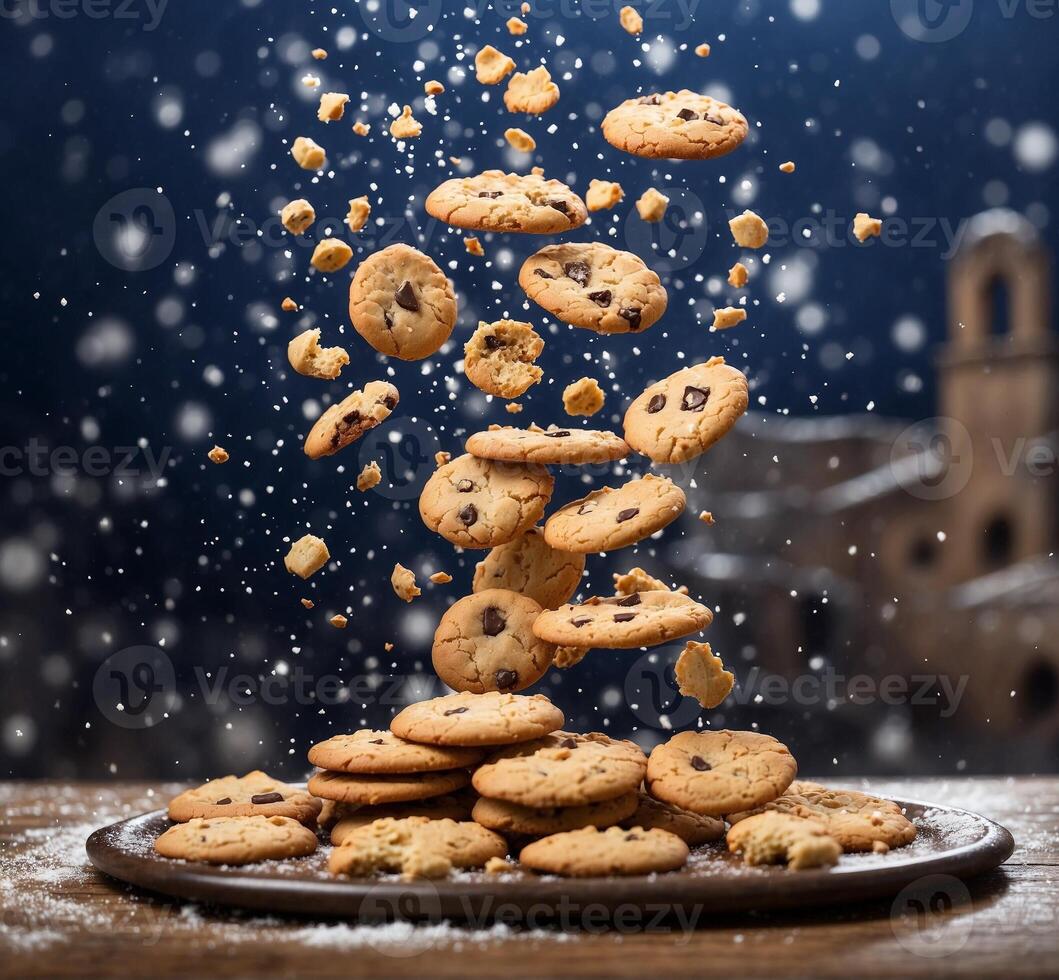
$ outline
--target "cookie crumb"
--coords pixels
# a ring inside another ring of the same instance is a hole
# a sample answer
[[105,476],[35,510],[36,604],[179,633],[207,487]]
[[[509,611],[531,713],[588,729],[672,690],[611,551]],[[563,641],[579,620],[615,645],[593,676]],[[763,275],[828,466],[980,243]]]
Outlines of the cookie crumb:
[[553,659],[553,665],[560,669],[567,669],[581,662],[587,654],[591,648],[564,646],[557,646],[555,652]]
[[484,871],[488,874],[502,874],[515,871],[517,870],[517,865],[502,857],[495,856],[488,859],[484,867]]
[[317,171],[323,168],[326,162],[326,151],[313,140],[307,137],[297,137],[292,145],[291,154],[298,165],[303,169]]
[[331,556],[323,539],[311,534],[306,534],[292,544],[290,550],[283,560],[287,571],[298,576],[304,580],[310,577],[326,564]]
[[301,80],[303,86],[311,89],[315,89],[319,87],[321,83],[320,77],[308,73]]
[[495,85],[515,69],[515,62],[510,58],[491,45],[487,45],[478,51],[475,57],[475,63],[476,77],[479,82],[486,85]]
[[343,367],[351,362],[346,350],[339,346],[324,349],[318,345],[321,334],[320,327],[305,331],[290,341],[287,350],[289,364],[299,375],[326,380],[333,380],[339,376]]
[[532,136],[531,136],[523,130],[518,128],[508,128],[504,134],[505,138],[510,145],[515,149],[521,152],[528,153],[536,149],[536,143]]
[[341,614],[336,614],[329,619],[330,625],[337,629],[345,629],[348,623],[347,617]]
[[416,138],[422,133],[422,125],[412,116],[412,108],[408,105],[404,105],[401,115],[392,121],[388,131],[397,140]]
[[451,461],[451,453],[444,451],[439,451],[435,453],[435,462],[438,467],[445,465]]
[[474,236],[463,239],[467,253],[476,256],[481,257],[485,255],[484,249],[479,239]]
[[528,2],[522,2],[520,10],[523,15],[530,13],[531,9],[531,4]]
[[749,278],[748,268],[742,263],[738,262],[729,270],[728,281],[729,285],[741,289],[747,285]]
[[298,303],[290,297],[285,297],[281,303],[281,310],[285,312],[294,312],[298,310]]
[[712,49],[709,43],[701,43],[694,48],[694,53],[698,56],[704,58],[709,57]]
[[620,184],[615,182],[592,179],[585,198],[586,204],[589,211],[596,211],[613,208],[624,198],[624,192]]
[[754,865],[786,862],[791,871],[836,864],[842,852],[841,846],[828,834],[823,824],[817,821],[775,811],[765,811],[738,821],[727,833],[728,849],[734,853],[741,853],[747,864]]
[[310,610],[315,607],[315,603],[310,599],[306,598],[302,598],[300,601],[305,609]]
[[429,579],[432,583],[441,585],[450,583],[454,580],[451,575],[442,571],[433,573],[429,577]]
[[222,464],[227,462],[230,457],[228,452],[223,448],[217,445],[215,445],[207,454],[209,459],[216,464]]
[[352,259],[353,251],[349,245],[340,239],[328,238],[319,242],[314,250],[311,260],[311,264],[320,271],[326,273],[332,273],[340,270]]
[[698,516],[698,520],[709,526],[713,526],[715,523],[715,519],[712,513],[713,512],[702,510]]
[[315,210],[307,200],[297,199],[286,203],[280,214],[282,224],[289,233],[296,236],[303,234],[313,223],[316,217]]
[[371,213],[371,206],[366,196],[362,196],[357,198],[349,200],[349,209],[345,221],[351,232],[356,233],[362,230],[366,223]]
[[602,409],[605,401],[605,395],[595,378],[584,377],[564,388],[563,401],[565,411],[571,416],[592,416]]
[[440,81],[434,80],[428,80],[424,86],[424,93],[431,96],[436,96],[445,93],[445,87]]
[[510,402],[505,405],[505,410],[510,414],[518,414],[522,412],[523,406],[516,402]]
[[358,491],[365,492],[377,486],[382,480],[382,473],[376,461],[372,460],[364,466],[357,478],[356,485]]
[[734,675],[725,669],[722,660],[714,654],[709,643],[688,641],[678,657],[674,668],[679,690],[683,696],[692,697],[705,709],[717,708],[729,695],[734,687]]
[[881,235],[882,227],[882,220],[870,217],[867,213],[862,212],[855,215],[853,230],[855,237],[862,243],[871,237],[877,237]]
[[370,125],[360,120],[359,120],[352,126],[352,131],[359,136],[367,136],[370,131]]
[[313,58],[317,60],[325,60],[328,56],[327,50],[320,48],[315,48],[311,53]]
[[730,230],[734,240],[741,247],[755,249],[763,247],[768,239],[768,227],[766,223],[761,217],[751,210],[747,210],[742,214],[729,221]]
[[391,653],[394,648],[394,644],[391,642],[385,642],[384,645],[384,650]]
[[675,590],[671,590],[664,582],[652,576],[641,567],[633,567],[626,574],[613,573],[614,586],[616,594],[623,596],[629,596],[641,592],[659,591],[675,591],[681,594],[688,594],[687,586],[681,586]]
[[547,68],[542,65],[526,73],[516,73],[510,80],[504,95],[504,102],[508,112],[540,115],[553,107],[560,98],[560,90],[553,81]]
[[664,215],[670,199],[653,188],[648,188],[636,202],[636,208],[642,220],[649,222],[659,222]]
[[643,30],[643,20],[640,14],[632,7],[627,5],[621,8],[619,12],[619,20],[622,27],[629,34],[635,36],[641,34]]
[[351,98],[345,93],[330,92],[321,95],[317,116],[320,121],[326,123],[341,120],[344,115],[345,107]]
[[724,308],[719,308],[714,310],[714,319],[711,329],[715,331],[732,328],[743,322],[747,319],[747,314],[744,309],[735,307],[728,307]]
[[796,164],[792,161],[783,162],[779,167],[780,171],[786,174],[790,174],[796,172]]
[[519,18],[515,17],[511,17],[506,21],[506,26],[510,34],[514,36],[520,36],[526,34],[528,29],[527,23]]
[[396,562],[391,577],[391,584],[396,595],[407,603],[422,594],[415,581],[415,573]]

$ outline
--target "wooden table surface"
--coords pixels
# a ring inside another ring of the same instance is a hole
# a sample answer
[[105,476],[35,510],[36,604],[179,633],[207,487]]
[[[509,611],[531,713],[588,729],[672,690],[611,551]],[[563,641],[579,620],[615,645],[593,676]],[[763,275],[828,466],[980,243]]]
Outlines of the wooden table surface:
[[96,873],[85,860],[83,842],[93,828],[162,805],[177,787],[139,784],[0,783],[0,974],[13,977],[210,976],[269,978],[301,976],[493,976],[516,977],[734,976],[865,977],[1055,977],[1059,964],[1059,777],[872,781],[873,792],[970,808],[1006,825],[1018,842],[1014,856],[1004,868],[967,884],[940,881],[936,906],[920,915],[896,914],[891,901],[835,910],[700,922],[694,930],[675,925],[645,931],[642,926],[562,933],[545,927],[518,930],[500,926],[479,931],[445,924],[374,926],[277,919],[210,910],[136,893]]

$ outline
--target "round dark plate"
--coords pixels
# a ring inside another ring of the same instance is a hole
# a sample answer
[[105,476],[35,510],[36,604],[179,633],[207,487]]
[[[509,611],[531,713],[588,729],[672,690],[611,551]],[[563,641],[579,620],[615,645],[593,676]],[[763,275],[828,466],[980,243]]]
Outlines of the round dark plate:
[[441,881],[403,881],[394,875],[363,879],[334,879],[326,870],[327,845],[309,858],[236,867],[217,867],[162,858],[153,852],[153,840],[170,825],[164,811],[151,812],[95,831],[87,841],[87,853],[95,868],[126,883],[176,898],[266,912],[374,921],[448,919],[483,924],[494,921],[580,921],[620,916],[662,918],[677,916],[691,922],[703,915],[829,906],[897,896],[922,886],[945,890],[945,881],[967,879],[1000,866],[1013,853],[1014,839],[1005,828],[977,814],[955,808],[898,800],[920,831],[913,845],[882,855],[844,855],[834,869],[793,872],[781,867],[749,868],[717,844],[698,849],[683,871],[649,876],[575,879],[517,873],[497,875],[463,872]]

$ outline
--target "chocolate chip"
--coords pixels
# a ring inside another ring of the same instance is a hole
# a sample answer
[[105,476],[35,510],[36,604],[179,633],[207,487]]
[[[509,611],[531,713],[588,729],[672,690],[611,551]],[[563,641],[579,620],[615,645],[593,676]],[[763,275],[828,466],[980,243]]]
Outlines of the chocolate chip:
[[485,346],[489,351],[494,351],[506,346],[502,340],[494,335],[487,335],[484,339]]
[[699,412],[703,411],[710,396],[711,392],[709,388],[700,388],[693,386],[686,386],[681,403],[681,411]]
[[230,797],[226,797],[216,801],[214,805],[227,805],[233,802]]
[[467,707],[460,707],[452,709],[446,710],[443,714],[445,717],[453,715],[465,713],[469,710]]
[[687,108],[683,108],[677,114],[679,118],[685,121],[691,121],[699,118],[695,112]]
[[567,749],[577,749],[577,742],[572,738],[567,737],[560,742],[560,746]]
[[389,311],[384,311],[384,321],[387,329],[392,329],[394,324],[393,317]]
[[638,592],[621,599],[616,603],[619,606],[626,607],[635,606],[641,604],[642,600]]
[[503,632],[506,627],[506,618],[500,609],[494,606],[490,606],[483,612],[482,619],[482,624],[483,632],[488,636],[496,636]]
[[397,404],[396,399],[392,396],[388,395],[383,398],[383,403],[388,409],[392,410]]
[[507,690],[515,687],[518,682],[518,675],[517,671],[506,669],[500,669],[495,672],[496,685],[499,690]]
[[565,215],[568,214],[568,202],[561,200],[557,200],[553,201],[549,201],[547,205],[562,213]]
[[576,628],[580,628],[592,622],[592,617],[579,617],[571,620],[571,624]]
[[704,116],[704,120],[714,125],[720,126],[724,125],[724,120],[716,116],[710,115],[708,114]]
[[468,479],[461,479],[457,484],[457,492],[464,493],[470,492],[474,489],[474,485],[472,481]]
[[576,513],[580,516],[590,513],[595,509],[594,505],[589,502],[580,505]]
[[420,308],[414,289],[410,281],[406,280],[395,293],[395,300],[399,306],[411,312],[419,312]]
[[385,744],[385,739],[378,739],[376,740],[371,740],[368,744],[381,745]]
[[618,312],[621,317],[627,320],[631,329],[635,331],[641,327],[642,315],[641,310],[632,308],[621,308]]
[[590,269],[587,263],[580,261],[566,263],[564,266],[564,272],[566,276],[572,279],[582,287],[586,285],[590,277]]
[[479,198],[491,199],[495,199],[501,197],[503,192],[499,191],[483,191],[478,193]]
[[360,421],[362,417],[358,411],[353,410],[343,416],[342,419],[344,425],[351,426]]
[[612,300],[612,294],[610,290],[599,290],[589,294],[589,298],[601,307],[605,308],[609,306]]
[[535,275],[541,278],[550,280],[555,278],[554,276],[545,270],[540,268],[533,269]]
[[647,412],[650,414],[654,414],[662,410],[665,406],[667,402],[666,394],[657,394],[650,399],[647,408]]
[[554,431],[550,431],[543,433],[546,437],[553,438],[561,438],[568,437],[572,434],[567,430],[556,430]]
[[701,757],[697,755],[693,755],[690,759],[691,766],[698,771],[710,771],[713,767]]
[[268,804],[281,802],[285,799],[282,794],[278,792],[272,792],[268,793],[252,795],[250,803],[257,805]]
[[622,623],[632,621],[637,615],[637,613],[621,613],[615,615],[613,621],[616,623]]
[[459,511],[458,516],[465,526],[469,527],[475,524],[478,519],[478,511],[474,505],[468,504]]
[[639,508],[628,508],[619,512],[616,519],[618,523],[622,523],[631,519],[639,513]]

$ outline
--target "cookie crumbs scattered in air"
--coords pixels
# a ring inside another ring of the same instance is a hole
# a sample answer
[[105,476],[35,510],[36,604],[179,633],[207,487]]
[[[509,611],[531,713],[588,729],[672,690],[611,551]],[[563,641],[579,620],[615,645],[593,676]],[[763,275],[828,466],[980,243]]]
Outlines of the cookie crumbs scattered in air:
[[749,278],[748,268],[744,264],[736,262],[729,271],[728,280],[729,285],[741,289],[747,285]]
[[445,87],[440,81],[434,80],[428,80],[424,85],[424,90],[425,94],[432,96],[442,95],[445,91]]
[[331,557],[323,539],[311,534],[306,534],[292,544],[290,550],[283,560],[287,571],[298,576],[304,580],[309,578],[323,567]]
[[496,85],[515,68],[515,62],[510,58],[491,45],[486,45],[477,52],[475,59],[476,78],[481,83],[487,85]]
[[567,646],[558,646],[555,651],[553,661],[553,665],[560,669],[567,669],[581,662],[588,653],[590,648]]
[[743,322],[747,319],[747,314],[744,309],[732,307],[714,309],[714,319],[711,329],[715,331],[732,328]]
[[453,581],[452,576],[445,572],[439,571],[429,576],[430,581],[435,584],[447,584]]
[[463,240],[467,253],[476,256],[481,257],[485,255],[484,249],[480,241],[477,237],[471,236]]
[[281,303],[281,310],[285,312],[295,312],[299,308],[297,303],[292,297],[285,297]]
[[396,595],[407,603],[422,594],[415,581],[415,573],[396,562],[391,577],[391,584]]
[[349,200],[349,209],[345,221],[351,232],[356,233],[362,230],[366,223],[371,213],[371,206],[366,196],[362,196],[357,198]]
[[320,77],[310,74],[306,74],[301,81],[303,86],[311,89],[315,89],[319,87],[321,83]]
[[209,459],[216,464],[222,464],[227,462],[230,457],[228,452],[222,447],[215,445],[207,454]]
[[444,451],[439,451],[435,453],[435,462],[438,467],[445,465],[451,461],[451,453]]
[[796,169],[796,164],[792,161],[786,161],[778,167],[780,171],[786,174],[794,173]]
[[300,375],[326,380],[333,380],[339,376],[343,367],[351,362],[346,350],[340,346],[325,348],[319,346],[321,328],[314,328],[305,331],[291,340],[288,345],[288,360],[294,370]]
[[449,156],[448,161],[454,166],[459,166],[463,158],[456,156]]
[[522,412],[523,406],[516,402],[512,402],[505,405],[505,410],[510,414],[517,414]]
[[619,12],[619,20],[622,27],[629,34],[635,36],[642,33],[644,24],[641,16],[632,6],[623,6]]
[[291,149],[292,156],[298,165],[303,169],[314,171],[322,169],[326,161],[326,151],[313,140],[307,137],[297,137],[294,142]]
[[520,36],[526,34],[528,29],[526,22],[516,17],[510,17],[506,23],[506,26],[510,34],[514,36]]
[[394,648],[394,644],[391,642],[385,642],[384,645],[384,650],[387,652],[391,652]]
[[345,107],[350,99],[349,95],[344,93],[330,92],[321,95],[317,117],[321,122],[328,123],[341,120],[344,115]]
[[528,153],[536,149],[536,143],[532,136],[521,129],[517,128],[508,128],[504,134],[505,138],[510,145],[515,149],[521,152]]
[[301,199],[296,199],[285,205],[281,212],[281,221],[286,230],[293,235],[301,235],[312,225],[316,217],[315,210],[307,200]]
[[699,513],[698,520],[709,526],[712,526],[716,523],[712,512],[703,510]]
[[337,629],[345,629],[348,623],[347,617],[341,614],[337,614],[333,616],[329,620],[330,625]]
[[412,115],[411,106],[405,105],[400,116],[393,120],[389,128],[390,134],[397,140],[416,138],[422,133],[422,126]]
[[370,131],[370,125],[360,120],[359,120],[352,126],[352,131],[357,135],[362,137],[367,136]]
[[709,57],[711,53],[711,46],[707,43],[700,43],[694,50],[696,55],[703,58]]
[[508,112],[540,115],[553,107],[560,98],[560,90],[554,82],[547,68],[542,65],[526,73],[519,72],[512,76],[504,93],[504,102]]
[[313,600],[306,598],[302,598],[300,601],[304,608],[308,610],[315,608],[315,604]]
[[615,182],[592,179],[585,197],[586,204],[589,211],[596,211],[613,208],[623,199],[624,192],[620,184]]
[[653,188],[648,188],[636,202],[636,208],[642,220],[649,222],[659,222],[664,215],[670,199]]
[[855,215],[853,230],[855,237],[862,243],[873,237],[877,237],[881,235],[882,227],[882,219],[873,218],[866,213],[862,212]]
[[328,56],[327,50],[320,48],[315,48],[311,53],[313,58],[317,60],[325,60]]
[[358,491],[365,492],[377,486],[382,480],[382,474],[377,462],[373,460],[366,464],[357,478],[356,485]]
[[325,273],[332,273],[340,270],[352,259],[353,251],[349,245],[340,239],[328,238],[318,243],[311,259],[311,264],[319,271]]
[[567,414],[574,416],[590,416],[601,410],[605,401],[605,395],[595,378],[584,377],[579,380],[568,385],[563,391],[563,405]]
[[742,214],[729,221],[730,230],[734,240],[740,247],[755,249],[763,247],[768,239],[768,227],[765,221],[753,211],[747,210]]

